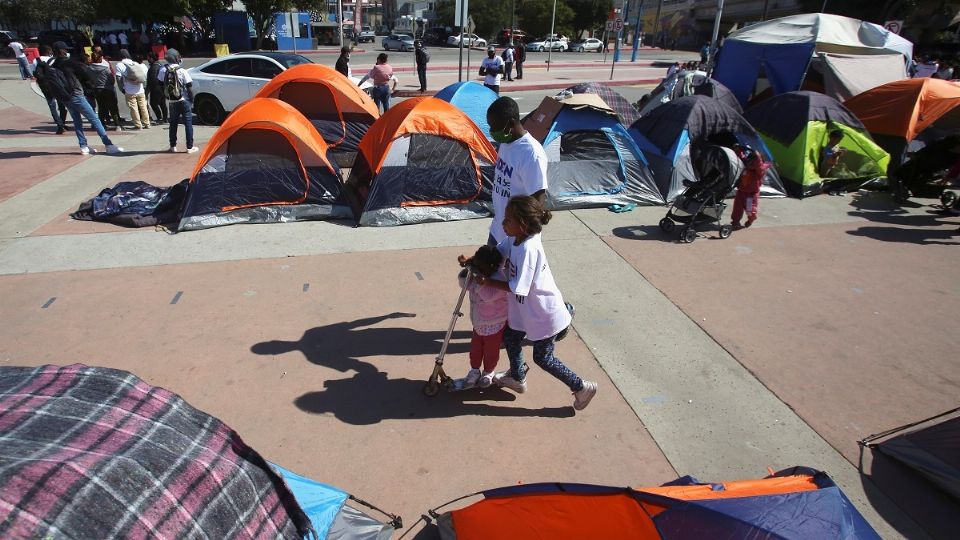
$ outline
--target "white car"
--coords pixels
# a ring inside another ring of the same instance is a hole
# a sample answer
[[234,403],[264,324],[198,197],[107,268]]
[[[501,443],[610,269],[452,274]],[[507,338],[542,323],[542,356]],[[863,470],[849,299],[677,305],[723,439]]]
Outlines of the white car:
[[[474,34],[466,34],[464,37],[464,46],[482,48],[487,46],[487,41]],[[461,35],[451,35],[447,40],[447,46],[460,47]]]
[[225,119],[227,114],[237,108],[240,104],[257,94],[268,81],[291,66],[313,62],[307,58],[299,55],[284,53],[258,51],[260,52],[240,53],[213,59],[199,66],[187,70],[193,80],[193,111],[201,123],[209,125],[218,125]]
[[570,50],[578,52],[593,51],[600,52],[603,48],[603,43],[601,40],[594,38],[588,38],[581,41],[574,42],[570,47]]
[[537,51],[542,52],[550,48],[554,51],[564,52],[568,49],[568,45],[566,41],[560,40],[547,40],[541,39],[530,42],[526,46],[526,50],[531,51]]

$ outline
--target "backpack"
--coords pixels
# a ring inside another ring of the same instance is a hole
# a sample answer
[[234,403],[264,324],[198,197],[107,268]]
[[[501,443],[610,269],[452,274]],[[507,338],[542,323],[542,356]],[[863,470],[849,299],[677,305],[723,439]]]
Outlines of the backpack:
[[73,91],[74,85],[70,82],[69,77],[62,69],[53,65],[50,60],[46,62],[38,62],[34,75],[39,86],[42,92],[46,97],[68,102],[73,96]]
[[164,96],[171,101],[178,101],[183,98],[183,87],[178,72],[180,68],[167,66],[164,78],[163,89]]
[[141,63],[133,62],[130,64],[124,64],[126,67],[124,74],[125,79],[132,84],[143,84],[146,80],[147,71],[145,65],[144,67]]

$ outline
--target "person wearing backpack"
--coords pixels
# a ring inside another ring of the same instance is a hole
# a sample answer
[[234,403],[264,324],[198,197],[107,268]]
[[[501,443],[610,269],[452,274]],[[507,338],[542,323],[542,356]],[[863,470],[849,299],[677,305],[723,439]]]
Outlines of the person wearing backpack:
[[73,121],[75,132],[77,136],[81,154],[88,155],[93,151],[88,146],[83,127],[83,119],[86,118],[93,126],[106,148],[106,152],[110,154],[122,153],[123,149],[112,143],[97,115],[85,97],[83,85],[80,78],[87,78],[87,74],[77,61],[70,58],[68,52],[71,48],[62,41],[57,41],[52,45],[55,57],[44,74],[52,94],[59,100],[63,100]]
[[[53,120],[57,126],[57,135],[65,133],[65,124],[67,115],[65,103],[57,99],[52,93],[47,80],[44,75],[53,57],[52,49],[48,46],[43,46],[41,49],[41,54],[34,62],[33,70],[37,84],[47,102]],[[40,68],[41,63],[44,67]]]
[[149,63],[146,86],[147,99],[154,114],[156,124],[163,124],[167,123],[168,115],[163,89],[163,85],[158,79],[158,74],[161,67],[158,54],[151,50],[147,55]]
[[187,149],[187,153],[194,153],[199,151],[198,147],[194,146],[194,138],[192,120],[192,79],[189,73],[180,66],[181,58],[178,50],[172,48],[167,50],[165,57],[168,64],[159,69],[157,78],[162,84],[163,92],[166,99],[169,111],[169,134],[170,152],[177,152],[177,126],[182,117],[185,129]]
[[501,55],[504,62],[504,76],[509,83],[513,81],[512,75],[515,53],[513,43],[509,42],[505,47]]
[[137,129],[150,129],[150,119],[144,86],[147,74],[147,69],[142,63],[134,61],[127,49],[121,49],[120,53],[122,60],[116,65],[117,78],[126,98],[126,102],[130,111],[132,122]]

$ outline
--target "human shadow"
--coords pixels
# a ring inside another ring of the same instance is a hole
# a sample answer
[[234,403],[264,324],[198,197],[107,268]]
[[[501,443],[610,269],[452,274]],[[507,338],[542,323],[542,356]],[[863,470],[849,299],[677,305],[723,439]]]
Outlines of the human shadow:
[[71,147],[69,150],[65,149],[64,151],[60,152],[36,151],[21,151],[21,150],[6,152],[0,152],[0,159],[16,159],[37,156],[75,156],[80,158],[81,154],[76,150]]
[[51,127],[45,126],[34,126],[28,129],[14,129],[8,128],[0,129],[0,136],[32,135],[52,135],[56,134],[56,126]]
[[668,242],[674,242],[679,240],[679,232],[680,226],[678,225],[675,231],[668,233],[664,232],[658,225],[639,225],[635,226],[629,226],[617,227],[612,230],[614,236],[625,239],[634,240],[654,240]]
[[960,229],[920,229],[893,227],[860,227],[859,229],[846,232],[850,235],[870,238],[886,242],[909,243],[920,245],[960,245]]

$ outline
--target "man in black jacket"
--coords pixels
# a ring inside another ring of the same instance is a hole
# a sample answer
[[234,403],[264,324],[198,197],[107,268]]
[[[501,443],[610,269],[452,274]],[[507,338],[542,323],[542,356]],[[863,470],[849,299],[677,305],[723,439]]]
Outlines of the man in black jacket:
[[83,65],[69,56],[69,48],[62,40],[52,44],[55,57],[51,64],[52,69],[50,76],[58,88],[57,93],[61,93],[68,111],[73,120],[75,131],[77,136],[81,154],[87,155],[91,153],[83,128],[83,118],[87,119],[97,132],[106,148],[107,153],[113,154],[120,153],[123,149],[113,144],[106,132],[103,125],[84,94],[84,80],[90,86],[89,76]]
[[347,46],[341,47],[341,52],[335,66],[336,71],[342,74],[346,77],[351,77],[351,72],[349,64],[351,48]]
[[427,86],[426,71],[430,56],[423,47],[422,41],[418,40],[415,43],[415,57],[416,67],[420,84],[420,93],[426,92]]

